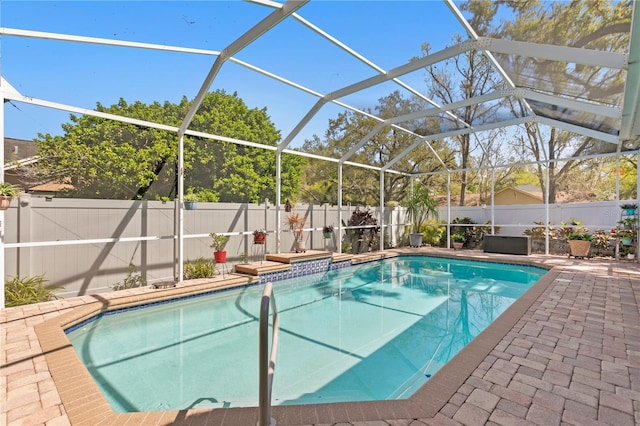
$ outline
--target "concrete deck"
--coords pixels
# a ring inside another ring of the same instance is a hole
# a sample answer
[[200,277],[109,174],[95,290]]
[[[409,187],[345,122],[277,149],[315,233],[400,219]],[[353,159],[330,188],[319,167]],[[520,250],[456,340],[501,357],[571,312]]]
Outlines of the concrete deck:
[[[427,254],[545,265],[553,269],[537,284],[408,400],[373,402],[274,407],[273,416],[279,425],[348,424],[361,426],[521,424],[525,425],[586,424],[640,425],[640,269],[636,263],[607,260],[583,260],[541,256],[509,256],[470,251],[422,249]],[[87,296],[0,310],[0,379],[0,425],[135,424],[163,425],[167,424],[256,425],[257,409],[188,410],[148,413],[114,414],[104,401],[70,347],[59,339],[61,332],[60,324],[83,315],[89,310],[134,303],[151,298],[173,297],[174,292],[198,292],[224,283],[219,278],[179,284],[175,289],[139,289],[94,296]],[[252,279],[231,274],[225,277],[240,286]]]

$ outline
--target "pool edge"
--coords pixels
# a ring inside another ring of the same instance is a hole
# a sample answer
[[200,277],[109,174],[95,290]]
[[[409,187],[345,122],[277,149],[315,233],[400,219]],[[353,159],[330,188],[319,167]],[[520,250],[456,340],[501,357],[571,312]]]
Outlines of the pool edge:
[[[137,304],[154,299],[173,298],[188,292],[203,292],[222,287],[219,282],[185,288],[161,290],[150,293],[111,299],[99,299],[94,303],[78,307],[34,327],[63,405],[72,424],[167,424],[206,423],[230,425],[240,425],[255,424],[258,417],[258,407],[179,410],[160,412],[116,413],[112,410],[106,399],[77,355],[63,329],[107,308]],[[499,263],[522,264],[548,269],[547,273],[478,336],[474,339],[412,396],[406,400],[353,402],[281,406],[273,406],[272,415],[282,424],[300,424],[333,423],[389,419],[431,418],[443,407],[485,358],[548,287],[560,272],[557,267],[549,266],[530,259],[497,259],[493,256],[486,261]],[[394,252],[400,254],[457,258],[482,261],[478,256],[436,254],[426,251],[411,251],[399,250]],[[243,283],[233,282],[234,286],[250,284],[246,279]]]

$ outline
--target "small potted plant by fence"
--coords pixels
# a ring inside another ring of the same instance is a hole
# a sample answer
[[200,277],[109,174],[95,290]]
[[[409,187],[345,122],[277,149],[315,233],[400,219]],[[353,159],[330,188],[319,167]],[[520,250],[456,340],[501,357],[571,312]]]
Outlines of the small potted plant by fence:
[[421,229],[426,223],[430,215],[437,218],[438,214],[437,205],[435,201],[430,197],[428,189],[422,186],[418,186],[414,190],[410,197],[406,200],[406,217],[411,223],[412,230],[409,234],[410,246],[415,247],[422,247],[423,236]]
[[194,210],[197,208],[197,204],[198,198],[197,194],[191,193],[187,193],[189,194],[185,194],[183,198],[186,211],[187,210]]
[[584,258],[589,256],[590,249],[591,247],[592,235],[586,232],[575,232],[568,235],[567,238],[569,244],[570,250],[569,256],[573,256],[577,258]]
[[334,228],[333,225],[325,225],[323,228],[323,237],[327,239],[332,238],[334,232]]
[[630,230],[633,229],[633,228],[636,223],[636,219],[632,217],[628,217],[616,222],[624,229]]
[[216,263],[226,263],[226,251],[224,250],[227,242],[229,241],[229,236],[224,235],[215,233],[210,233],[211,239],[212,237],[212,242],[210,246],[214,249],[214,258]]
[[635,249],[632,247],[627,247],[625,250],[625,257],[630,260],[634,260],[635,258]]
[[634,236],[634,231],[630,229],[624,229],[620,230],[617,230],[615,233],[616,238],[618,238],[623,245],[630,245]]
[[254,244],[265,244],[265,243],[267,232],[265,229],[261,228],[262,229],[256,229],[253,233],[254,240]]
[[19,195],[19,189],[15,186],[11,184],[3,182],[0,182],[0,210],[6,210],[8,209],[13,198]]
[[304,237],[304,226],[306,222],[306,218],[298,213],[292,211],[287,217],[286,224],[294,235],[295,243],[295,251],[298,253],[306,251]]
[[627,203],[620,205],[620,207],[623,211],[624,210],[625,215],[635,215],[635,214],[637,210],[637,204],[631,203]]
[[466,238],[463,234],[455,233],[450,236],[452,242],[453,248],[456,250],[461,249],[463,246]]

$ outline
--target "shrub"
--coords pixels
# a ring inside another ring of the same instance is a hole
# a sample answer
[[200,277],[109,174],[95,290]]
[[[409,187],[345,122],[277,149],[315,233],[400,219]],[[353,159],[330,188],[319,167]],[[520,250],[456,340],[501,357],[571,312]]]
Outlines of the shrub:
[[215,266],[215,262],[211,259],[206,259],[202,257],[198,257],[195,261],[187,261],[184,266],[184,278],[188,280],[190,279],[205,278],[213,277],[216,273]]
[[442,237],[446,231],[446,225],[439,221],[435,219],[430,219],[421,229],[423,236],[423,243],[433,246],[437,246],[441,245],[442,241]]
[[121,282],[116,283],[112,288],[116,291],[146,286],[147,284],[146,280],[138,273],[138,268],[134,264],[130,263],[128,273],[125,279]]
[[45,288],[44,285],[45,282],[44,275],[34,276],[35,277],[21,278],[16,276],[5,282],[5,306],[10,307],[60,299],[60,297],[55,294],[53,290],[61,287],[53,287]]
[[567,240],[577,240],[592,241],[592,235],[587,233],[572,233],[567,236]]

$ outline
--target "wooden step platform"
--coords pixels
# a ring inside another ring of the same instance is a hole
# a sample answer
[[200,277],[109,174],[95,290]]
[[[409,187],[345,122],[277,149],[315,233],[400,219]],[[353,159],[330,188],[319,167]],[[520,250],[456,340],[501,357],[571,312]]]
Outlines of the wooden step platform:
[[331,258],[333,253],[329,251],[307,250],[306,252],[300,253],[291,252],[287,253],[267,254],[266,259],[270,261],[285,263],[289,264],[292,263],[299,262],[322,259],[327,258]]
[[290,264],[277,261],[273,261],[265,260],[267,261],[256,262],[245,264],[239,264],[235,265],[235,272],[255,276],[268,273],[284,271],[290,270],[291,268]]

